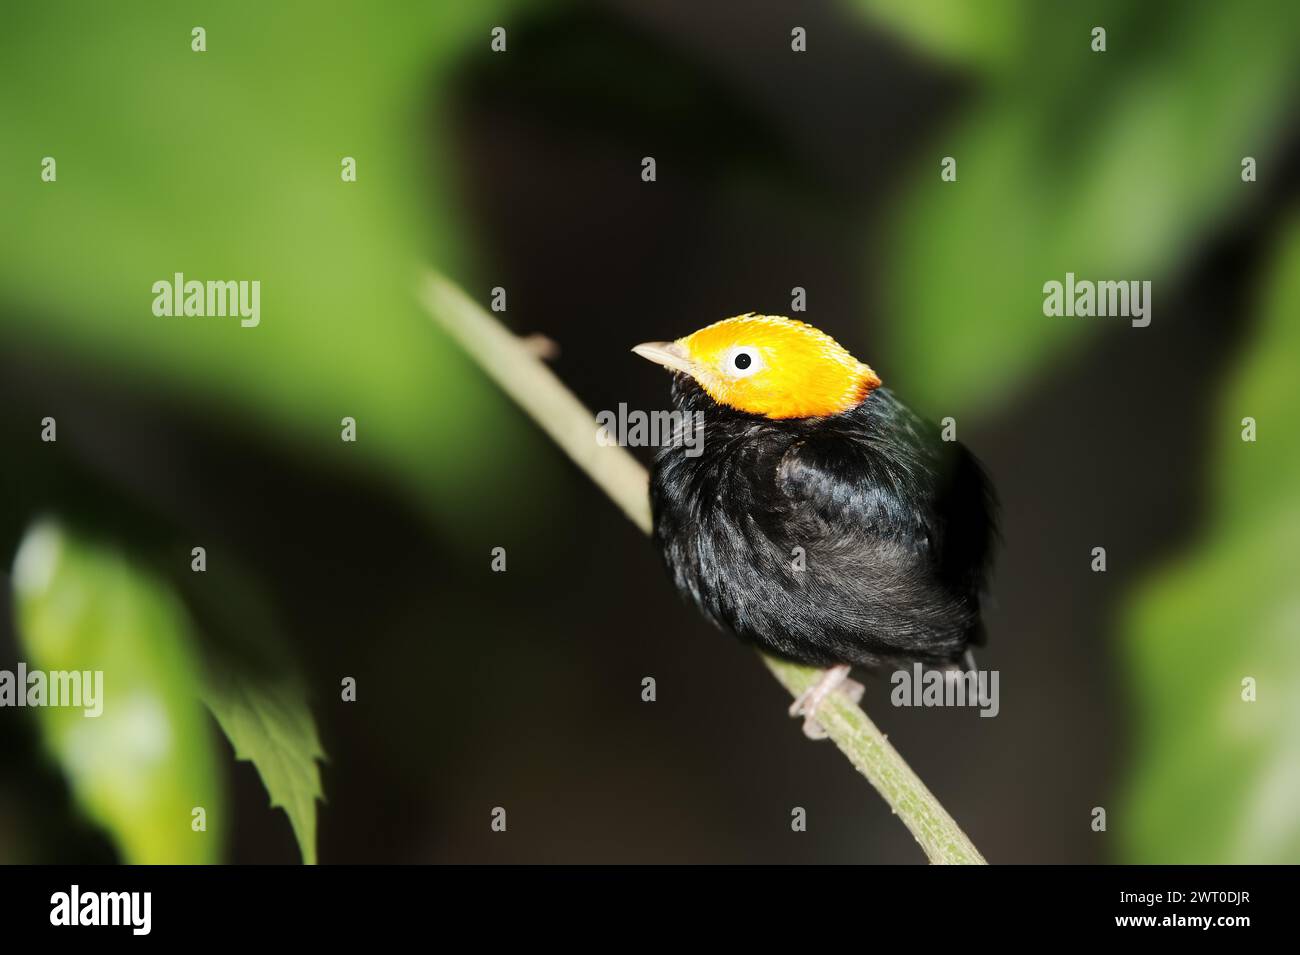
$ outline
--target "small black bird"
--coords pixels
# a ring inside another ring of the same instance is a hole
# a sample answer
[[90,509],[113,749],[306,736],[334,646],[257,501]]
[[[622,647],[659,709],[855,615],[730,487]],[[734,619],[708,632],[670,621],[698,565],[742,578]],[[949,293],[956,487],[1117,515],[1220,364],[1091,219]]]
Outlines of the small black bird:
[[792,715],[805,715],[804,731],[815,738],[826,735],[814,718],[819,703],[837,687],[859,699],[863,688],[847,678],[851,668],[921,663],[939,667],[971,666],[968,647],[984,642],[980,603],[990,568],[997,505],[982,466],[967,449],[906,408],[870,369],[823,332],[790,318],[748,314],[721,321],[674,342],[638,344],[632,351],[673,371],[672,401],[690,428],[703,424],[703,438],[666,445],[657,452],[651,482],[654,536],[677,587],[715,624],[777,656],[826,669],[822,679],[790,708]]

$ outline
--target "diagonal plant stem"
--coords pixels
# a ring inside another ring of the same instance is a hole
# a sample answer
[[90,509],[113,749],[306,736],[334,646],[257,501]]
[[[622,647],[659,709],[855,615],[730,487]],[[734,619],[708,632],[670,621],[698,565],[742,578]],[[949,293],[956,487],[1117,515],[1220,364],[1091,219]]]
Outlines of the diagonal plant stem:
[[[434,271],[422,277],[418,295],[433,319],[498,383],[645,534],[651,531],[647,472],[626,449],[597,443],[594,416],[532,351],[452,282]],[[876,789],[913,834],[933,864],[986,864],[967,836],[860,707],[841,694],[833,693],[819,706],[817,718],[839,749]],[[760,654],[766,666],[789,692],[796,697],[814,684],[820,674],[817,670]]]

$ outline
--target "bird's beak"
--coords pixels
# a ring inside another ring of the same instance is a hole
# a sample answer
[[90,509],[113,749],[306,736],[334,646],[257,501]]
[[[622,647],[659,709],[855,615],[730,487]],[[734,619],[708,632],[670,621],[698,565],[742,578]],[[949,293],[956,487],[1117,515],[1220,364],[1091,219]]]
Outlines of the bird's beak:
[[684,347],[676,342],[647,342],[633,347],[632,351],[642,357],[672,370],[682,372],[689,375],[694,373],[694,367]]

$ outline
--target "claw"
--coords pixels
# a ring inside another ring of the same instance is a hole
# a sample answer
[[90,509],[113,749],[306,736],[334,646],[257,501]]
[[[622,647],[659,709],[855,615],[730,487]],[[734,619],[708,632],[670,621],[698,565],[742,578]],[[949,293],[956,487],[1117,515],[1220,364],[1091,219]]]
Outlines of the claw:
[[803,731],[805,736],[814,740],[825,739],[828,735],[827,731],[815,718],[818,709],[822,703],[832,692],[839,691],[856,705],[861,699],[865,690],[863,685],[849,678],[851,665],[837,665],[824,670],[820,679],[800,695],[789,708],[790,717],[804,716]]

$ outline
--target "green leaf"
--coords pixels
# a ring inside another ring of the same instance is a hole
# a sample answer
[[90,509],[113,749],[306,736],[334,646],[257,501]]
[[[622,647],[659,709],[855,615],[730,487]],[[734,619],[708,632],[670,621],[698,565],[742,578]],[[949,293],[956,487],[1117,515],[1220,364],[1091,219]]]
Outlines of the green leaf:
[[[1300,604],[1295,571],[1300,565],[1300,448],[1295,439],[1300,406],[1300,221],[1295,221],[1280,252],[1259,335],[1235,382],[1216,403],[1211,424],[1217,435],[1216,500],[1207,531],[1194,554],[1164,572],[1142,594],[1129,615],[1128,632],[1137,733],[1131,778],[1122,812],[1112,815],[1111,827],[1122,832],[1126,859],[1144,863],[1295,863],[1300,861],[1300,687]],[[1242,441],[1242,420],[1256,418],[1257,441]],[[1243,700],[1243,680],[1254,680],[1256,701]]]
[[[207,863],[219,860],[225,816],[213,731],[199,699],[200,665],[186,612],[167,587],[110,548],[76,537],[52,521],[34,524],[24,537],[14,563],[13,578],[19,644],[29,669],[103,672],[102,714],[88,717],[83,709],[48,706],[28,711],[38,723],[46,749],[64,773],[76,801],[89,818],[106,829],[127,863]],[[193,808],[204,808],[208,831],[196,832],[191,829]]]
[[210,679],[204,698],[233,747],[237,758],[253,762],[271,798],[272,807],[283,808],[288,816],[306,864],[316,864],[316,800],[323,797],[317,760],[325,757],[302,689],[293,681],[259,682],[250,678],[226,673]]
[[233,747],[236,758],[253,762],[275,807],[283,808],[288,816],[305,863],[314,864],[317,858],[316,831],[316,799],[323,799],[317,760],[325,757],[284,632],[256,582],[230,563],[223,562],[201,574],[181,573],[175,581],[203,638],[205,680],[202,697]]

